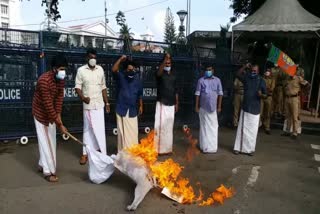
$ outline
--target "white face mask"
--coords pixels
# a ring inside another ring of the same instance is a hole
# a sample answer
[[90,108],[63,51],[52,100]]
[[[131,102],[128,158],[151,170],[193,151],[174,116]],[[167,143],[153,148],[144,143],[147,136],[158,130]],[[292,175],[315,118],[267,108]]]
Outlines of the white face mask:
[[167,66],[163,68],[166,72],[169,72],[171,69],[172,68]]
[[95,67],[96,65],[97,60],[95,59],[90,59],[88,62],[91,67]]
[[60,80],[61,80],[65,79],[66,75],[66,71],[64,70],[59,70],[57,74],[56,73],[56,78]]

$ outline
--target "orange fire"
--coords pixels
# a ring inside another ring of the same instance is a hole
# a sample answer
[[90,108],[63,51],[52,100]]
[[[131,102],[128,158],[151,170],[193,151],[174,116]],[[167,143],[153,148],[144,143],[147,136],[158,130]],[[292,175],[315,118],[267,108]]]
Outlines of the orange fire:
[[200,152],[198,148],[197,149],[198,140],[193,138],[191,131],[191,129],[189,128],[187,128],[183,130],[185,135],[188,140],[189,144],[189,147],[186,154],[186,160],[189,162],[191,162],[195,156],[199,154]]
[[234,189],[232,188],[226,188],[224,185],[220,184],[222,185],[218,188],[217,188],[215,192],[211,193],[207,200],[203,201],[200,204],[199,202],[199,206],[209,206],[213,204],[215,203],[213,202],[219,202],[217,203],[223,204],[224,200],[233,196],[234,194]]
[[[211,205],[215,202],[222,204],[226,198],[230,198],[234,193],[232,188],[227,188],[222,185],[213,193],[209,196],[207,200],[203,201],[203,193],[200,187],[199,190],[199,194],[197,197],[188,179],[181,176],[181,174],[183,167],[172,159],[168,159],[162,162],[157,161],[158,154],[154,146],[154,131],[151,131],[146,138],[141,139],[139,144],[132,146],[126,150],[131,154],[140,157],[145,161],[157,183],[160,188],[167,188],[170,192],[172,194],[183,197],[182,203],[189,204],[198,202],[200,206],[207,206]],[[192,149],[196,148],[196,144],[191,144],[195,146]],[[193,135],[189,135],[190,138],[191,140]],[[192,151],[192,158],[194,154]],[[188,133],[190,134],[190,128]],[[200,183],[197,184],[200,186]]]
[[140,144],[137,144],[127,149],[128,152],[135,156],[141,157],[147,164],[147,166],[151,166],[152,165],[156,162],[158,155],[158,154],[154,147],[154,136],[155,134],[153,130],[147,135],[147,137],[140,140]]

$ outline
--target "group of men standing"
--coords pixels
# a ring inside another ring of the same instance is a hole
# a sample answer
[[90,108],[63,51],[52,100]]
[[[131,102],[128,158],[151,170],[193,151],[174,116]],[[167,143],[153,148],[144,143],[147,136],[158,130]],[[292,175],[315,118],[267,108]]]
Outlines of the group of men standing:
[[[245,64],[236,74],[235,87],[235,110],[234,125],[238,127],[234,147],[234,154],[244,153],[252,156],[255,150],[260,118],[265,128],[270,135],[270,118],[274,91],[278,89],[276,78],[283,74],[269,69],[265,72],[263,78],[259,73],[258,65]],[[68,134],[68,130],[64,127],[61,117],[62,105],[64,93],[64,80],[68,64],[66,58],[58,54],[52,61],[51,70],[41,75],[37,83],[32,105],[38,140],[40,156],[39,165],[39,170],[49,182],[57,182],[56,169],[56,126],[63,134]],[[83,143],[102,154],[107,154],[104,114],[110,112],[110,104],[108,100],[105,73],[102,67],[97,64],[97,53],[93,48],[87,51],[86,59],[87,63],[78,69],[75,81],[75,89],[83,105]],[[112,74],[117,83],[117,96],[115,109],[118,134],[118,152],[138,143],[138,116],[143,114],[143,86],[136,68],[136,63],[123,54],[114,64],[112,68]],[[172,57],[166,53],[155,74],[157,85],[157,97],[154,126],[155,134],[155,149],[160,154],[172,154],[174,117],[179,107],[179,100],[176,76],[172,68]],[[195,111],[199,113],[200,125],[200,131],[199,136],[200,148],[203,153],[216,153],[218,148],[218,115],[221,111],[223,91],[220,79],[214,75],[214,69],[212,65],[206,65],[204,74],[198,81],[195,92]],[[297,135],[298,106],[299,86],[306,83],[301,76],[288,77],[284,89],[288,127],[293,126],[292,137]],[[80,159],[81,166],[87,163],[88,155],[85,146]]]
[[[272,68],[267,68],[263,76],[266,87],[266,96],[261,98],[260,117],[260,125],[262,125],[266,133],[267,134],[271,134],[270,129],[270,121],[273,114],[276,118],[284,118],[284,131],[283,136],[290,136],[294,139],[297,139],[298,131],[300,125],[299,120],[299,115],[301,107],[300,102],[301,87],[308,85],[308,82],[304,78],[304,71],[298,64],[296,75],[291,76],[282,71],[278,65],[276,65]],[[239,119],[239,112],[242,104],[242,100],[245,99],[243,83],[237,77],[234,81],[234,110],[233,125],[237,128]]]
[[[56,127],[58,127],[63,134],[68,134],[68,131],[63,124],[61,117],[62,106],[64,95],[64,80],[68,63],[66,59],[63,55],[56,55],[52,61],[50,70],[40,76],[37,83],[32,105],[38,140],[40,157],[38,165],[39,171],[43,173],[45,179],[50,182],[57,182],[58,178],[56,174]],[[106,155],[107,154],[105,128],[104,111],[110,113],[110,104],[108,100],[105,74],[103,68],[97,64],[97,52],[93,49],[88,49],[86,56],[87,63],[78,69],[75,81],[75,89],[83,105],[83,143],[87,146]],[[118,91],[116,105],[116,115],[118,134],[118,151],[128,148],[138,143],[138,115],[143,114],[142,88],[142,83],[136,71],[136,64],[126,56],[121,56],[113,65],[112,72],[117,83]],[[155,149],[161,154],[167,154],[172,153],[173,137],[173,128],[175,112],[178,111],[178,96],[176,84],[176,77],[171,68],[172,60],[170,55],[166,54],[156,74],[157,86],[158,91],[154,126],[156,135]],[[88,157],[85,145],[79,162],[82,165],[86,164]]]

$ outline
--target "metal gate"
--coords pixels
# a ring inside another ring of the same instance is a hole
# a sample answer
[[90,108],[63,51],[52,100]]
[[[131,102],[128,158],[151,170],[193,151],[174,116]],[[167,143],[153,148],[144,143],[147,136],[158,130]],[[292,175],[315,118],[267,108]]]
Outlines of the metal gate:
[[174,67],[177,77],[180,105],[179,111],[176,115],[175,124],[179,126],[186,124],[190,125],[198,123],[198,118],[194,111],[194,90],[199,74],[199,62],[205,60],[214,62],[215,55],[213,49],[201,48],[196,48],[184,45],[170,45],[165,43],[137,40],[133,40],[129,51],[123,48],[123,41],[115,38],[104,38],[66,34],[55,32],[24,31],[0,28],[0,54],[0,113],[1,117],[0,124],[0,139],[18,138],[22,136],[34,136],[35,132],[31,109],[32,98],[37,78],[44,72],[50,69],[49,63],[54,55],[60,52],[65,54],[69,61],[66,80],[62,118],[65,125],[71,132],[82,132],[82,104],[75,93],[74,84],[77,69],[85,63],[86,48],[92,47],[98,50],[98,64],[104,67],[109,98],[111,105],[111,113],[105,115],[106,129],[110,130],[116,127],[115,115],[116,87],[111,70],[113,63],[123,54],[131,55],[138,64],[138,71],[143,84],[144,114],[139,117],[139,127],[153,127],[156,101],[156,89],[155,74],[165,51],[171,52],[174,58]]

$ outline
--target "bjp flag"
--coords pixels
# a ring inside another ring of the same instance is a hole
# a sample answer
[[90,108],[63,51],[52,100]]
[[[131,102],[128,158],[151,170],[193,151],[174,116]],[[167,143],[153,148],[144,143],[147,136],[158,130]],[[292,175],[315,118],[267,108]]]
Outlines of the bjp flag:
[[286,73],[291,76],[293,76],[296,74],[297,66],[289,56],[279,49],[273,45],[272,46],[268,54],[268,58],[267,60],[275,64],[279,64],[277,65]]

